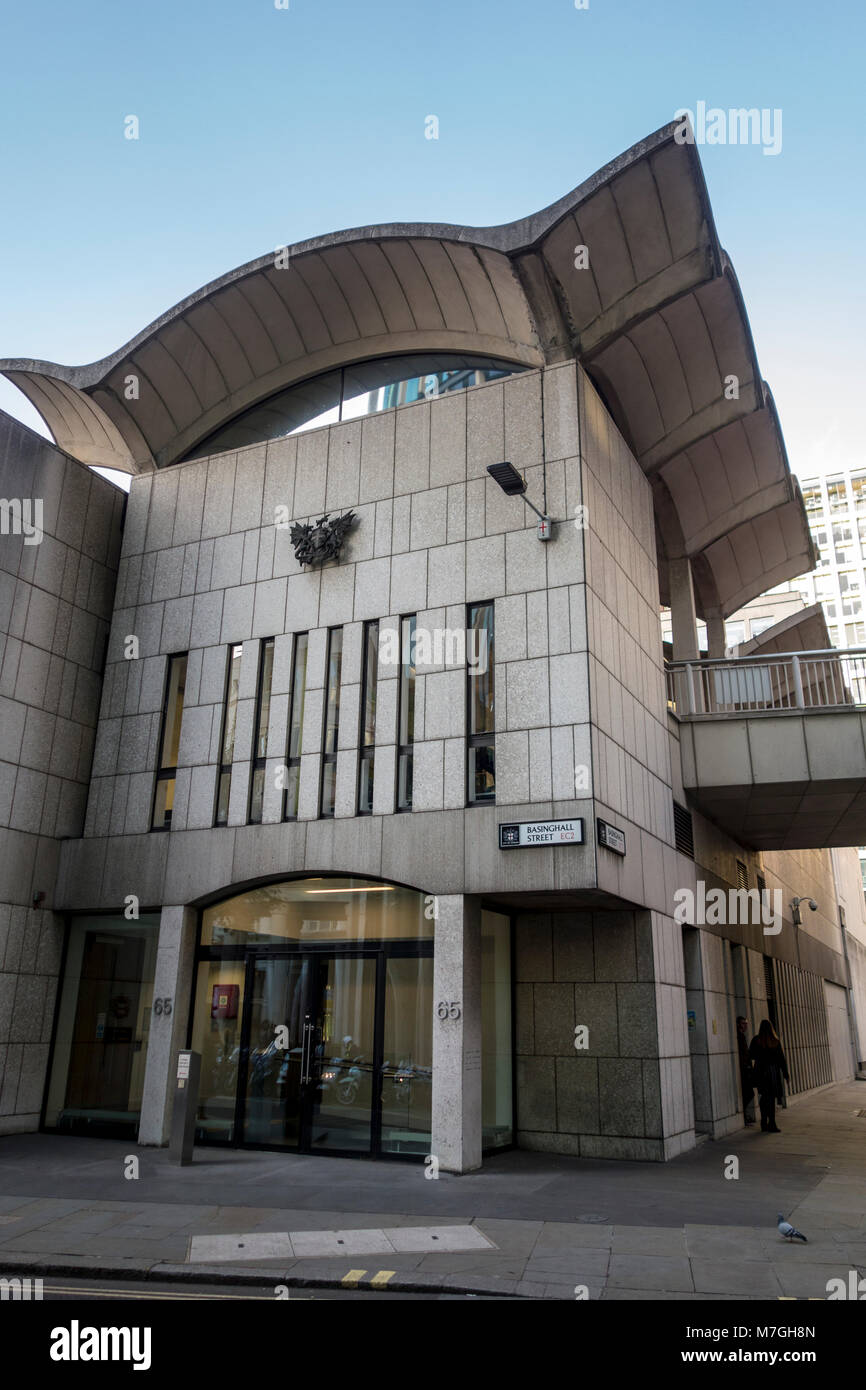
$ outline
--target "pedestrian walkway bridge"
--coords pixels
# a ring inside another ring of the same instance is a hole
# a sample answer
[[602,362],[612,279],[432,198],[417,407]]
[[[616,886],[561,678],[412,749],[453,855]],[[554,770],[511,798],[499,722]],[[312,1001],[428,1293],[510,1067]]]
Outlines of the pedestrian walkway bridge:
[[692,804],[741,843],[763,850],[836,847],[866,844],[866,648],[764,655],[730,660],[708,659],[667,664],[667,701],[680,743],[684,788]]

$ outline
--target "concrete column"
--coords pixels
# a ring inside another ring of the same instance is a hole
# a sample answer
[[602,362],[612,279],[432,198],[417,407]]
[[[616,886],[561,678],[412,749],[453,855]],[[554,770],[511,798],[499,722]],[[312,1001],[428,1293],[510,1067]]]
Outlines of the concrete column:
[[[152,1009],[139,1134],[139,1144],[160,1146],[168,1142],[177,1054],[186,1044],[189,1005],[194,967],[197,915],[194,909],[176,906],[162,907],[154,982],[153,1003],[163,1002],[163,1012],[159,1013]],[[164,1002],[170,1000],[171,1013],[164,1013]]]
[[726,632],[724,619],[719,611],[715,610],[709,613],[707,617],[708,657],[719,660],[724,659],[726,646]]
[[672,626],[672,654],[675,661],[698,660],[699,654],[693,581],[690,560],[686,557],[668,561]]
[[434,945],[432,1129],[432,1152],[445,1172],[464,1173],[481,1167],[482,1143],[481,1080],[481,919],[479,900],[463,895],[437,896]]

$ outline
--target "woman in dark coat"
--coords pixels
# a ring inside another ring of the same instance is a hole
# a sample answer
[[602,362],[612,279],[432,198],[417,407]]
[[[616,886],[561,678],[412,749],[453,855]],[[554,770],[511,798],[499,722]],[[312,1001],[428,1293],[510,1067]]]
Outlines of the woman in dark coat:
[[787,1064],[780,1041],[771,1022],[766,1018],[761,1024],[757,1035],[753,1039],[749,1048],[749,1056],[754,1068],[754,1079],[759,1095],[762,1131],[780,1133],[775,1121],[775,1103],[784,1097],[783,1082],[789,1080]]

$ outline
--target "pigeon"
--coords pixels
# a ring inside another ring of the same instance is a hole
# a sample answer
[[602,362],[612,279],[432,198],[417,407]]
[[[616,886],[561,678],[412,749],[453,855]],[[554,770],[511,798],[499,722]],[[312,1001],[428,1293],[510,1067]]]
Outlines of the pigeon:
[[782,1213],[779,1213],[777,1225],[780,1234],[790,1241],[798,1239],[808,1244],[807,1238],[801,1232],[785,1219]]

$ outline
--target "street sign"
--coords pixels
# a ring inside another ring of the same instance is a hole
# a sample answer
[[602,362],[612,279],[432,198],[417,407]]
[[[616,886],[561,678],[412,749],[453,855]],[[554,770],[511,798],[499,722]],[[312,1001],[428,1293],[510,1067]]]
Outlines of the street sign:
[[583,820],[579,819],[538,821],[506,824],[499,824],[499,849],[509,849],[521,847],[573,844],[580,844],[584,843]]
[[597,818],[597,827],[598,843],[615,853],[622,856],[626,855],[626,840],[624,832],[602,820]]

